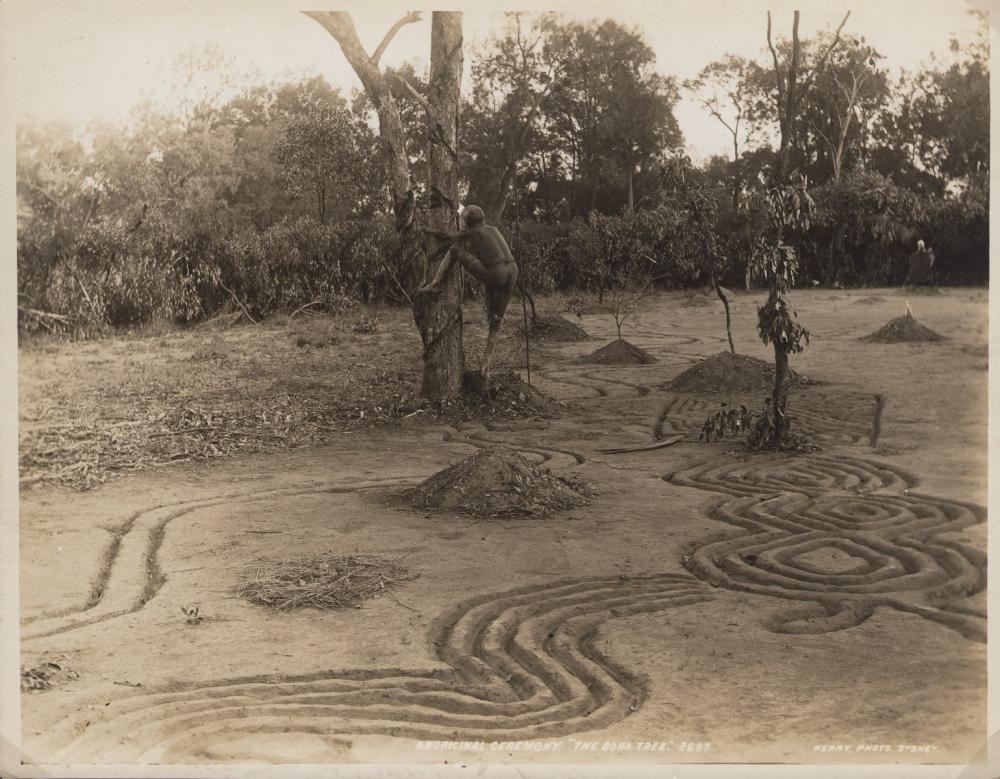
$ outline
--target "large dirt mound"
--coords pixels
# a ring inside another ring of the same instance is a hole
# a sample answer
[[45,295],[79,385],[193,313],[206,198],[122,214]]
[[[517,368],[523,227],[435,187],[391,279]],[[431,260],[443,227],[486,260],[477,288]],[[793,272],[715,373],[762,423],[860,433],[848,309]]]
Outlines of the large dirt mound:
[[526,458],[511,449],[488,448],[432,476],[405,494],[412,505],[419,508],[461,512],[480,517],[540,517],[558,510],[576,508],[588,503],[590,490],[586,485],[573,483],[542,470]]
[[[540,316],[530,323],[528,329],[529,337],[534,340],[561,341],[571,342],[589,340],[590,336],[578,325],[559,315],[552,316]],[[523,325],[519,328],[523,333]]]
[[[774,382],[774,372],[773,365],[760,359],[723,352],[702,360],[680,374],[665,386],[668,391],[691,393],[708,393],[742,391],[762,391],[772,389]],[[795,383],[801,381],[800,377],[789,368],[787,376],[789,383]]]
[[647,364],[656,362],[655,358],[646,351],[627,342],[619,339],[611,342],[589,355],[580,358],[581,362],[606,365],[624,365]]
[[943,337],[920,323],[908,312],[904,316],[898,317],[891,320],[879,330],[862,338],[861,340],[878,343],[922,342],[941,341]]

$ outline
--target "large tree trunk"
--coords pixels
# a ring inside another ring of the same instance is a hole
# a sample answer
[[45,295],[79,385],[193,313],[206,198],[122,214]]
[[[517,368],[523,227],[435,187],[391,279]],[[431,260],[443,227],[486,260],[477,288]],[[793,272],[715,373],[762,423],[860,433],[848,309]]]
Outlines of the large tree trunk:
[[[360,42],[350,15],[345,12],[316,11],[304,13],[318,22],[337,40],[345,57],[360,79],[378,115],[381,139],[386,143],[389,184],[400,242],[402,274],[399,282],[411,302],[415,321],[424,345],[422,394],[434,401],[457,394],[461,389],[464,365],[462,342],[461,297],[462,281],[459,267],[453,270],[444,283],[440,294],[420,296],[413,294],[437,268],[428,268],[426,246],[416,221],[415,200],[402,124],[396,101],[378,65],[379,57],[401,26],[420,19],[420,12],[408,13],[392,27],[372,55],[368,55]],[[463,56],[462,47],[461,12],[433,12],[431,73],[428,101],[421,99],[428,114],[432,132],[429,158],[430,164],[430,222],[434,228],[453,230],[458,226],[455,208],[457,196],[457,117]]]
[[[428,149],[430,206],[428,219],[432,228],[451,231],[458,229],[457,202],[458,198],[457,141],[458,117],[463,59],[462,12],[436,12],[432,13],[431,54],[431,69],[428,89],[431,130]],[[414,316],[424,344],[422,394],[427,397],[437,399],[457,394],[462,386],[464,363],[461,308],[463,284],[461,266],[456,263],[445,278],[439,295],[414,297]]]

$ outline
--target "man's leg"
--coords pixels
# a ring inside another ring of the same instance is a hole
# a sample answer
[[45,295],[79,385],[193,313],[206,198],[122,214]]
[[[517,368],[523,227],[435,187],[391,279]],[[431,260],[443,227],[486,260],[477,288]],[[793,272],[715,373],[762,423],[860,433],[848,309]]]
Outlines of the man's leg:
[[453,244],[446,252],[438,267],[437,271],[433,280],[419,289],[420,292],[427,292],[439,290],[445,276],[454,264],[456,251],[459,248]]
[[485,382],[489,381],[490,364],[499,336],[504,316],[510,301],[518,275],[518,270],[516,265],[512,263],[506,263],[499,266],[493,266],[494,275],[487,284],[486,292],[487,298],[488,333],[484,354],[481,374]]
[[443,281],[445,275],[457,260],[469,274],[485,285],[489,290],[490,284],[490,272],[477,257],[458,244],[453,244],[445,257],[441,262],[433,281],[421,288],[424,292],[438,289]]

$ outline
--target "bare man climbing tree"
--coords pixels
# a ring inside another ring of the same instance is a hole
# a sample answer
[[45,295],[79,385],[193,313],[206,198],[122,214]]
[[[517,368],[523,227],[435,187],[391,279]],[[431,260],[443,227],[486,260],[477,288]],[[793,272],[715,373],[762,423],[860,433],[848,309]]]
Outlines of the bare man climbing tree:
[[485,223],[484,213],[480,207],[471,204],[464,211],[465,230],[457,232],[428,229],[425,232],[453,246],[440,264],[435,279],[417,291],[424,294],[438,291],[444,279],[456,260],[468,271],[468,273],[484,285],[488,320],[488,334],[481,371],[484,386],[488,387],[491,358],[497,342],[505,313],[519,277],[519,269],[507,243],[498,229]]
[[[397,21],[389,30],[370,56],[364,49],[349,13],[336,11],[310,11],[305,14],[318,22],[337,40],[344,55],[360,79],[378,115],[380,134],[387,148],[390,187],[400,244],[402,278],[398,280],[410,303],[423,344],[423,377],[421,393],[433,401],[456,395],[462,388],[464,369],[461,302],[462,274],[445,272],[439,295],[414,295],[426,281],[433,262],[445,252],[429,243],[416,223],[416,202],[399,108],[378,63],[383,53],[401,27],[421,20],[421,12],[410,12]],[[463,57],[461,12],[432,12],[430,73],[427,98],[403,82],[428,115],[428,221],[433,228],[445,230],[457,228],[458,170],[457,130]]]

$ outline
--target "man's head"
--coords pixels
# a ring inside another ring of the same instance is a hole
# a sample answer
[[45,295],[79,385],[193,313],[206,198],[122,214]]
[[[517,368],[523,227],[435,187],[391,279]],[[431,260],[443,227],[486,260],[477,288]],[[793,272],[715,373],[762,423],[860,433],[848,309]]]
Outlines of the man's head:
[[925,248],[925,244],[923,240],[918,240],[917,245],[917,250],[920,251],[924,251]]
[[469,205],[464,209],[463,216],[466,226],[470,228],[479,225],[484,224],[485,220],[485,216],[483,210],[479,207],[475,205]]

